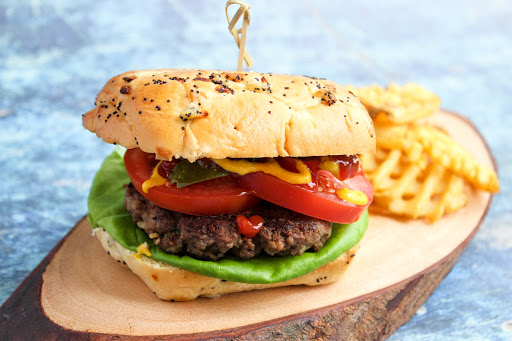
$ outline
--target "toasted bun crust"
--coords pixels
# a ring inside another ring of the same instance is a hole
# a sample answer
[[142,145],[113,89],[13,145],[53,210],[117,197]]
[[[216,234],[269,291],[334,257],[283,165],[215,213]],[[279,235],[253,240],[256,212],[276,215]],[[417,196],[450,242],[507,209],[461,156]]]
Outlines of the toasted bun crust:
[[98,95],[95,103],[96,107],[83,116],[83,126],[108,143],[116,143],[128,148],[140,147],[143,151],[156,154],[159,159],[182,157],[192,161],[202,157],[213,158],[232,158],[358,154],[375,151],[375,137],[373,124],[366,110],[357,97],[334,82],[302,76],[276,75],[265,73],[160,69],[162,70],[131,71],[111,78]]
[[125,262],[128,267],[145,282],[148,287],[162,300],[186,301],[193,300],[199,297],[215,297],[229,293],[295,285],[304,285],[313,286],[326,284],[338,280],[349,265],[355,252],[359,249],[358,244],[339,257],[314,271],[303,276],[280,283],[268,284],[254,284],[231,282],[205,276],[186,270],[181,269],[165,263],[157,261],[145,256],[135,257],[136,253],[125,248],[118,243],[104,229],[98,228],[94,230],[104,249],[109,252],[110,256],[122,263]]

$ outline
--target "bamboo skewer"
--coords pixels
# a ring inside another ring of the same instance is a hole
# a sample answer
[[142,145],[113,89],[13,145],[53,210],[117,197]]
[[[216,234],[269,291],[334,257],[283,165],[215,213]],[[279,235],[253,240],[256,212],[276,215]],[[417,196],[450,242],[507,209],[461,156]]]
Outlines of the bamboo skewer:
[[[237,0],[229,0],[226,5],[226,14],[229,25],[228,28],[230,32],[233,36],[239,48],[238,62],[237,67],[237,71],[239,72],[243,70],[243,63],[244,59],[248,68],[253,66],[253,61],[249,54],[245,48],[247,31],[250,21],[250,15],[249,11],[250,7],[247,3]],[[229,17],[228,9],[232,4],[240,5],[238,10],[232,18]],[[243,20],[241,29],[236,29],[235,26],[242,17],[243,14]]]

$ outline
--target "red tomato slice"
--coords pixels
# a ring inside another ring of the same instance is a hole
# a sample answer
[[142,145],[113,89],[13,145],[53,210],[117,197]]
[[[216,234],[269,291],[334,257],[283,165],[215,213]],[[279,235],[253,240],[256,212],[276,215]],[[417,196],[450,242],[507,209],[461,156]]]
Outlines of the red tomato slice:
[[347,189],[362,191],[368,198],[368,204],[360,206],[350,203],[339,198],[336,194],[325,191],[318,191],[316,184],[306,185],[295,185],[288,183],[273,176],[259,172],[247,174],[239,178],[240,184],[249,189],[257,196],[263,199],[278,205],[303,214],[325,220],[338,223],[351,223],[357,221],[361,215],[369,205],[373,198],[373,191],[370,183],[364,176],[363,172],[359,171],[357,175],[342,182]]
[[[237,180],[231,176],[224,177],[206,181],[181,188],[177,188],[175,184],[170,185],[168,184],[150,188],[147,194],[142,191],[142,184],[151,177],[152,172],[157,163],[152,154],[148,154],[137,148],[127,150],[124,157],[125,166],[132,183],[139,193],[155,204],[163,208],[178,212],[194,215],[212,215],[229,214],[243,212],[255,206],[260,200],[260,199],[238,185]],[[159,171],[161,175],[165,177],[164,171],[160,167]]]

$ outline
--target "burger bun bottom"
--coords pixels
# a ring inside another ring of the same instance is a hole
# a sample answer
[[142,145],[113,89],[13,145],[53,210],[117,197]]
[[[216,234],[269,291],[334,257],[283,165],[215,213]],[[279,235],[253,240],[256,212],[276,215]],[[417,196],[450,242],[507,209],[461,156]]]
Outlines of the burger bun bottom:
[[122,264],[126,264],[134,273],[142,279],[145,283],[160,299],[170,301],[189,301],[201,297],[216,297],[230,293],[296,285],[316,286],[330,283],[339,279],[351,262],[355,253],[359,248],[358,244],[334,260],[305,275],[282,282],[269,284],[256,284],[233,282],[205,276],[158,261],[145,256],[136,257],[136,253],[125,248],[118,243],[104,229],[98,228],[93,232],[109,255]]

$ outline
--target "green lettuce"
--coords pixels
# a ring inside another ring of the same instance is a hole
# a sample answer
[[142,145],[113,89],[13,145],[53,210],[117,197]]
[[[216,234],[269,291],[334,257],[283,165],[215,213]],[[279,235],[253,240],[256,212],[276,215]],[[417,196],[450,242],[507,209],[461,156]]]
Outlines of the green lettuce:
[[137,227],[124,207],[124,185],[130,182],[123,163],[124,149],[118,148],[107,157],[94,178],[88,202],[89,213],[88,217],[89,221],[94,228],[100,227],[105,229],[116,241],[124,247],[135,252],[140,243],[147,242],[150,246],[151,258],[171,265],[207,276],[237,282],[266,284],[280,282],[295,278],[308,273],[335,259],[359,242],[366,230],[368,222],[368,215],[366,211],[358,221],[352,224],[334,224],[331,236],[321,250],[317,252],[306,252],[299,256],[276,257],[264,256],[243,260],[232,257],[225,257],[217,261],[204,261],[195,259],[188,256],[180,256],[168,254],[159,247],[155,245],[145,232]]

